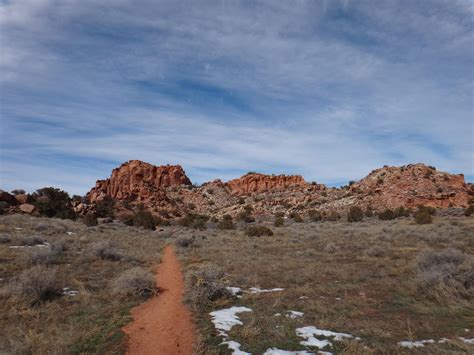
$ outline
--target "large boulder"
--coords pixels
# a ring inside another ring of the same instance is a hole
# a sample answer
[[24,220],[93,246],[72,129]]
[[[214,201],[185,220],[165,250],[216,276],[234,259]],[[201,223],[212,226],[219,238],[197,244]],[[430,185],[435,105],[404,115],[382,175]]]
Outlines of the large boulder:
[[21,204],[19,207],[22,212],[29,214],[33,213],[35,210],[35,206],[31,204]]

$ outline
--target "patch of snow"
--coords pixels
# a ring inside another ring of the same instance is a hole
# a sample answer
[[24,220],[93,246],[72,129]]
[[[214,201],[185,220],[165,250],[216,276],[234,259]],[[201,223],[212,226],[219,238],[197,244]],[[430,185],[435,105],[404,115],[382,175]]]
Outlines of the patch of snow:
[[248,312],[252,312],[251,308],[243,307],[231,307],[231,308],[214,311],[209,314],[213,317],[212,321],[221,336],[227,336],[226,332],[231,330],[234,325],[241,325],[243,324],[240,320],[237,315],[239,313]]
[[15,230],[21,230],[23,229],[19,227],[15,227]]
[[404,347],[411,349],[420,347],[424,347],[424,345],[429,343],[433,343],[436,342],[432,339],[427,339],[429,340],[410,341],[402,341],[398,343],[399,346]]
[[293,351],[283,350],[276,348],[269,348],[271,349],[267,349],[263,355],[313,355],[315,354],[310,352],[304,351]]
[[299,299],[301,300],[310,298],[307,296],[300,296]]
[[299,343],[306,346],[312,346],[317,347],[321,349],[327,346],[332,346],[332,344],[329,340],[325,339],[317,339],[322,337],[327,338],[333,338],[334,341],[339,341],[345,338],[353,338],[358,340],[358,338],[346,333],[339,333],[327,330],[318,329],[314,326],[305,326],[307,327],[297,328],[296,331],[297,336],[307,339]]
[[339,301],[342,299],[339,297],[334,298]]
[[459,337],[460,340],[467,344],[474,345],[474,338],[468,339],[463,337]]
[[248,291],[244,291],[252,294],[263,293],[275,292],[279,292],[284,290],[284,288],[263,289],[261,289],[257,287],[250,287]]
[[288,311],[287,312],[286,317],[294,319],[296,318],[301,317],[305,314],[302,312],[290,310]]
[[75,234],[73,232],[69,231],[67,231],[66,234],[69,235],[69,236]]
[[232,353],[235,355],[251,355],[251,354],[240,350],[241,344],[235,341],[225,341],[220,344],[222,345],[227,345],[229,349],[233,351]]
[[79,291],[73,290],[72,289],[68,287],[64,287],[63,290],[63,295],[71,296],[75,296],[79,294]]
[[31,246],[23,245],[25,246],[11,246],[8,248],[12,249],[16,249],[29,248],[37,247],[41,248],[48,247],[50,244],[47,242],[43,242],[45,243],[38,244]]
[[278,313],[274,314],[274,317],[280,317],[281,315],[281,313]]
[[449,341],[449,339],[445,338],[440,338],[442,339],[438,340],[438,343],[445,343]]
[[233,296],[237,296],[242,293],[242,289],[239,287],[226,287],[226,288]]

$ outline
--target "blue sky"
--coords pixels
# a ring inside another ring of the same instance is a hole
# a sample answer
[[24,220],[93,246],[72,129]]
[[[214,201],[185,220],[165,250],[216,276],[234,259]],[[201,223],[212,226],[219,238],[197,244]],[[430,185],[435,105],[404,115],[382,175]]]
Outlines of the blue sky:
[[181,164],[193,182],[200,183],[217,178],[225,180],[237,177],[248,171],[271,173],[301,174],[308,180],[337,185],[361,178],[377,167],[422,162],[453,173],[464,173],[471,182],[474,178],[474,2],[458,0],[432,1],[276,1],[144,1],[0,0],[1,71],[0,189],[22,188],[31,191],[44,186],[56,186],[81,195],[93,186],[96,179],[108,177],[112,168],[129,159],[140,159],[155,164]]

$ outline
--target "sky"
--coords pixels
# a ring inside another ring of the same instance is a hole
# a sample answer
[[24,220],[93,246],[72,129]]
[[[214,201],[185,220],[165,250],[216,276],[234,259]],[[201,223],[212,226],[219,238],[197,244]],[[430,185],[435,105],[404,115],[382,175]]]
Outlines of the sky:
[[249,171],[303,175],[306,180],[336,186],[364,177],[374,168],[421,162],[452,173],[464,173],[468,181],[474,181],[474,2],[470,0],[397,1],[373,0],[266,1],[22,0],[0,0],[0,189],[22,188],[30,192],[45,186],[55,186],[74,194],[84,194],[100,179],[108,178],[113,168],[130,159],[139,159],[156,165],[181,164],[192,181],[197,184],[217,178],[227,180],[238,177]]

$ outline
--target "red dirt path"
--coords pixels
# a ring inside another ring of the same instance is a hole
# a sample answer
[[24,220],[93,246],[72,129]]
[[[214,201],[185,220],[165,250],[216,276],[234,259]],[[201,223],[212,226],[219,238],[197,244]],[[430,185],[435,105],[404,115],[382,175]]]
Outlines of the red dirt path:
[[157,270],[155,281],[160,290],[159,294],[131,310],[134,321],[123,328],[129,339],[127,353],[132,355],[137,354],[144,354],[170,355],[181,354],[185,355],[192,354],[193,344],[195,337],[195,329],[190,313],[181,301],[184,290],[184,284],[181,266],[171,246],[167,246],[164,250],[162,261]]

